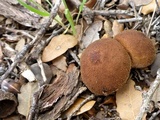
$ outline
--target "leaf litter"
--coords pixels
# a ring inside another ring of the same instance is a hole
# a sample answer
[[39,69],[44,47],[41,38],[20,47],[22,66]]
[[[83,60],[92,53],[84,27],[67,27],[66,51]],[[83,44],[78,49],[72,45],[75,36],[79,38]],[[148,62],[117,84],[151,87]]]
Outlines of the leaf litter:
[[[79,60],[83,50],[87,48],[91,43],[103,37],[113,37],[119,33],[126,29],[136,29],[144,32],[145,34],[154,39],[160,27],[157,22],[158,27],[153,24],[148,25],[159,20],[157,18],[159,10],[159,0],[149,0],[145,1],[141,0],[120,0],[116,1],[112,0],[107,2],[94,0],[95,1],[88,0],[76,25],[75,26],[77,32],[76,36],[73,36],[63,12],[65,8],[62,4],[60,12],[57,12],[64,24],[65,25],[58,25],[57,21],[50,24],[47,29],[46,33],[42,33],[42,35],[33,46],[27,48],[26,46],[32,43],[32,39],[37,35],[37,31],[41,28],[43,22],[47,22],[48,17],[41,17],[20,6],[17,1],[1,1],[0,6],[1,10],[7,9],[5,13],[1,12],[0,29],[0,71],[2,76],[14,63],[17,66],[10,72],[8,77],[15,81],[24,82],[20,90],[22,92],[15,95],[19,103],[17,107],[18,111],[4,119],[19,119],[23,118],[26,119],[32,116],[41,120],[48,119],[76,119],[74,120],[83,119],[87,119],[91,120],[96,119],[114,119],[131,120],[135,119],[139,112],[143,100],[142,97],[142,91],[146,93],[146,90],[139,91],[135,90],[133,81],[129,80],[118,92],[108,96],[95,96],[85,87],[81,80]],[[150,86],[156,76],[159,65],[159,53],[154,63],[150,66],[142,69],[146,72],[144,73],[138,73],[134,75],[136,83],[142,82],[146,85],[146,81]],[[151,112],[156,113],[155,108],[159,110],[158,105],[159,101],[159,87],[151,100],[156,104],[149,115],[150,118],[156,117]],[[76,8],[78,5],[79,1],[74,2],[71,0],[67,3],[69,9],[72,13],[73,18],[75,19],[78,13]],[[43,62],[42,65],[37,64],[38,60],[34,55],[34,51],[38,51]],[[39,0],[37,0],[45,9],[50,11],[49,3]],[[24,58],[17,61],[15,59],[18,53],[23,52]],[[40,83],[43,79],[44,75],[49,79],[50,83]],[[152,76],[152,81],[151,78],[140,81],[139,77],[143,77],[146,76]],[[47,68],[38,69],[46,63]],[[40,51],[37,46],[45,45]],[[87,94],[90,99],[83,97],[83,94]],[[64,27],[62,31],[56,31],[62,26]],[[150,32],[147,34],[147,29],[150,25]],[[126,22],[120,23],[118,20],[123,20]],[[14,12],[12,12],[6,8],[11,8]],[[27,49],[27,54],[22,50]],[[35,99],[38,99],[35,105],[34,101]],[[157,11],[155,15],[153,14],[154,10]],[[137,19],[140,17],[144,18],[141,20]],[[34,111],[38,110],[38,112],[33,113],[32,110]],[[48,78],[48,73],[52,74]],[[84,100],[86,104],[81,104]],[[156,45],[160,43],[156,41]],[[29,55],[33,53],[31,58]],[[34,95],[39,93],[37,97]],[[154,30],[155,26],[157,31]],[[1,5],[5,5],[2,8]],[[14,14],[18,12],[20,14]],[[157,50],[159,52],[159,46]],[[50,37],[50,39],[45,39]]]

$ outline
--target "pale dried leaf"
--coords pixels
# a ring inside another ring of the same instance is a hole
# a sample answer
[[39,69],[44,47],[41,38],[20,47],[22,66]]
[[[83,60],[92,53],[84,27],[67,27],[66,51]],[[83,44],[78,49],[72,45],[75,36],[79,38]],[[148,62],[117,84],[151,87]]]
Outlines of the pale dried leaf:
[[34,92],[36,92],[38,89],[38,82],[28,82],[28,83],[22,86],[20,91],[22,92],[19,94],[18,95],[18,99],[19,103],[18,108],[18,112],[23,115],[27,117],[30,110],[30,108],[32,104],[32,100]]
[[112,37],[112,25],[110,21],[109,20],[105,20],[104,25],[105,35],[109,37]]
[[102,28],[102,21],[96,21],[90,25],[85,32],[82,37],[82,41],[81,39],[82,45],[81,46],[82,48],[80,49],[84,49],[85,48],[90,44],[99,39],[99,33],[98,33]]
[[139,112],[142,101],[142,93],[139,91],[135,90],[134,85],[134,81],[130,80],[128,80],[126,84],[117,92],[116,97],[117,106],[117,110],[120,114],[120,116],[122,119],[123,120],[134,120],[136,116]]
[[9,44],[5,43],[5,47],[3,48],[3,52],[5,56],[9,57],[13,62],[16,55],[16,52]]
[[[145,16],[146,15],[154,11],[155,7],[157,6],[155,0],[152,0],[150,3],[142,7],[141,14],[142,12]],[[157,0],[157,1],[160,6],[160,0]]]
[[70,48],[74,47],[77,43],[78,42],[76,38],[74,36],[70,35],[65,35],[61,34],[61,35],[54,37],[52,39],[48,45],[49,46],[46,46],[42,54],[42,60],[43,62],[47,62],[52,60],[58,57],[64,53]]
[[16,50],[20,52],[23,48],[25,44],[25,40],[26,39],[22,38],[17,42],[15,49]]
[[36,80],[35,76],[32,71],[28,68],[25,69],[27,70],[25,70],[20,74],[30,82],[32,82]]
[[64,71],[68,70],[67,69],[66,57],[62,55],[63,56],[60,56],[52,61],[52,64],[58,68]]
[[[71,107],[66,111],[65,112],[63,116],[67,117],[71,115],[76,111],[78,110],[79,106],[85,99],[83,98],[77,98],[77,99]],[[90,101],[89,101],[82,106],[76,114],[77,115],[79,115],[85,112],[90,110],[94,105],[96,101],[92,100]]]
[[113,37],[120,33],[124,30],[124,24],[118,23],[116,19],[115,21],[114,19],[112,28],[113,36]]
[[75,26],[76,32],[76,37],[78,41],[80,41],[82,37],[83,31],[82,33],[83,29],[83,26],[81,25],[77,25]]
[[131,0],[129,1],[133,1],[135,5],[136,6],[140,6],[149,4],[152,0]]

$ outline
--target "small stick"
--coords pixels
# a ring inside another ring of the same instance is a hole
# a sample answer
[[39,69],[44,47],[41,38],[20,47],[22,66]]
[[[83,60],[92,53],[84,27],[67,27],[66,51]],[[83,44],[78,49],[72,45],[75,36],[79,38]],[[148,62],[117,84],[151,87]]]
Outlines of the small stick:
[[138,18],[134,18],[124,19],[120,19],[116,21],[120,23],[131,22],[142,21],[144,19],[141,17],[136,17]]
[[149,31],[152,24],[153,18],[154,18],[157,6],[158,5],[155,5],[153,13],[148,27],[147,32],[147,36],[149,33]]
[[43,83],[42,84],[46,83],[47,80],[44,69],[43,64],[41,58],[41,54],[37,60],[37,62],[40,68],[42,77],[43,79]]
[[19,30],[6,27],[4,27],[1,25],[0,24],[0,28],[5,29],[7,31],[8,31],[18,34],[16,33],[21,33],[23,35],[28,37],[32,39],[34,39],[34,36],[33,36],[26,31],[24,30]]
[[148,107],[152,97],[154,93],[160,84],[160,67],[157,72],[157,75],[155,80],[152,85],[151,85],[149,90],[147,90],[149,91],[145,93],[143,97],[143,101],[141,106],[140,111],[135,120],[142,120],[143,117],[146,112],[147,114]]
[[80,61],[76,54],[71,50],[69,50],[70,55],[71,55],[78,64],[80,67]]

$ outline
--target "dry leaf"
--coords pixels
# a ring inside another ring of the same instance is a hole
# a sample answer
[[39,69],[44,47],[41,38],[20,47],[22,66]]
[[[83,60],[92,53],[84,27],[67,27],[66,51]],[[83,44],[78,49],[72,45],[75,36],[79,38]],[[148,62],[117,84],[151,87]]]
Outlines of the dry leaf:
[[46,46],[42,54],[42,60],[43,62],[47,62],[52,60],[58,57],[64,53],[70,48],[74,47],[77,43],[77,40],[74,36],[70,35],[65,35],[61,34],[61,35],[54,37],[52,39],[48,45],[49,46]]
[[118,34],[122,32],[124,29],[124,24],[121,24],[116,21],[118,20],[114,20],[113,23],[112,29],[113,35],[113,37]]
[[152,0],[131,0],[129,1],[133,1],[135,5],[136,6],[140,6],[149,4]]
[[92,26],[89,26],[82,37],[82,41],[81,39],[82,44],[81,47],[82,45],[81,49],[84,49],[85,48],[90,44],[95,41],[99,39],[99,33],[98,33],[102,28],[102,21],[95,21],[95,22],[90,25]]
[[105,20],[104,25],[105,35],[109,37],[112,37],[112,25],[110,21],[109,20]]
[[97,0],[89,0],[84,4],[89,8],[93,8],[97,2]]
[[66,57],[62,55],[63,56],[60,56],[52,61],[52,64],[58,68],[64,71],[68,70],[67,69]]
[[23,48],[25,44],[25,40],[26,39],[22,38],[17,42],[15,49],[16,50],[20,52]]
[[20,68],[21,66],[22,71],[21,75],[25,78],[30,82],[32,82],[36,80],[36,78],[32,71],[29,69],[28,65],[24,62],[22,62]]
[[139,112],[142,101],[142,93],[139,91],[135,90],[134,85],[134,81],[130,80],[128,80],[126,84],[117,92],[116,97],[117,106],[117,110],[120,114],[120,116],[122,119],[123,120],[134,120],[136,116]]
[[[74,103],[64,114],[65,117],[67,117],[71,115],[78,109],[80,104],[86,99],[83,98],[77,98],[77,99]],[[76,114],[77,115],[79,115],[90,110],[94,105],[96,101],[92,100],[90,101],[89,101],[82,106]]]
[[[155,0],[152,0],[150,3],[142,7],[141,14],[142,12],[145,16],[146,15],[154,11],[155,7],[157,6]],[[157,0],[157,1],[160,6],[160,0]]]
[[22,92],[19,94],[18,95],[18,99],[19,103],[18,108],[18,112],[23,115],[27,117],[30,110],[30,108],[32,104],[33,95],[38,89],[38,82],[28,82],[28,83],[22,86],[20,91]]

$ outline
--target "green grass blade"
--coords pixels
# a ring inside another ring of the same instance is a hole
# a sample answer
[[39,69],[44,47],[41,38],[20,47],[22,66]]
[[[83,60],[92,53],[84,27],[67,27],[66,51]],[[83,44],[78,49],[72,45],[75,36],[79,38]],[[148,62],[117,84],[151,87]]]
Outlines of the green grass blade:
[[73,35],[76,35],[76,31],[74,25],[73,19],[69,11],[69,9],[65,9],[65,15],[70,24],[72,29]]
[[36,9],[33,7],[27,4],[21,0],[17,0],[21,5],[33,12],[39,15],[44,16],[49,16],[51,14],[46,11],[41,11],[37,9]]
[[76,19],[76,24],[77,24],[79,17],[84,7],[84,3],[85,4],[87,0],[83,0],[79,8],[79,10],[78,15]]

